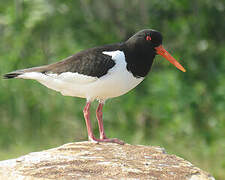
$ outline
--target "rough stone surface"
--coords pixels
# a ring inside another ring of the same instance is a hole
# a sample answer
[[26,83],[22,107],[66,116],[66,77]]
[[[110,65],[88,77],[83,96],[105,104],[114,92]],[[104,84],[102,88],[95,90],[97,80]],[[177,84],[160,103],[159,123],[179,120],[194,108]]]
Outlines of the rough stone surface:
[[104,143],[98,144],[90,142],[81,142],[77,143],[72,143],[66,144],[57,148],[47,150],[39,152],[35,152],[15,159],[0,161],[0,179],[9,180],[13,180],[17,179],[22,180],[63,179],[67,180],[74,179],[138,179],[163,180],[215,180],[212,176],[196,167],[189,162],[177,156],[167,154],[164,149],[158,147],[124,144],[126,145],[121,145],[109,143]]

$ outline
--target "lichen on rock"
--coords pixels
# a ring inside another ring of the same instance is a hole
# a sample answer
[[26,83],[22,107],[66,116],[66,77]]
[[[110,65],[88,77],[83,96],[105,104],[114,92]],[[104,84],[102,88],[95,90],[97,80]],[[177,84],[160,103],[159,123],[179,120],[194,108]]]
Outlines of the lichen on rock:
[[201,170],[193,165],[189,162],[175,155],[167,154],[163,148],[151,146],[136,145],[124,144],[126,145],[121,145],[110,143],[99,143],[99,144],[91,142],[79,142],[75,143],[69,143],[59,147],[39,152],[35,152],[15,159],[0,161],[0,179],[8,180],[15,179],[31,180],[42,179],[122,179],[126,178],[135,179],[170,180],[214,180],[214,178],[208,173]]

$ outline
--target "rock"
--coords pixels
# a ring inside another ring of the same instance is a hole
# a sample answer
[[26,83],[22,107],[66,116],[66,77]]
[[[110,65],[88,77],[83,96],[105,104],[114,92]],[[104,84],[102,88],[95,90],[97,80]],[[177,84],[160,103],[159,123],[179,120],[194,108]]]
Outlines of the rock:
[[22,180],[59,179],[114,179],[140,179],[163,180],[215,180],[212,176],[196,167],[189,162],[175,155],[167,154],[163,148],[158,147],[124,144],[126,145],[121,145],[109,143],[102,143],[98,144],[91,142],[79,142],[77,143],[70,143],[56,148],[38,152],[34,152],[16,159],[0,161],[0,179],[7,180],[13,180],[17,179]]

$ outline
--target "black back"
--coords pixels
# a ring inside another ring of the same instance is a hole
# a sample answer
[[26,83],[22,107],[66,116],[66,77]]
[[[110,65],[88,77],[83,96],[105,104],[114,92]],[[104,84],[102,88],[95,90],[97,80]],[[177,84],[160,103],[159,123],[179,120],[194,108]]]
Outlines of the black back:
[[65,72],[76,72],[80,74],[96,77],[100,77],[106,75],[109,69],[110,69],[115,65],[115,61],[111,59],[111,56],[106,55],[101,52],[105,51],[117,49],[118,49],[119,45],[120,44],[116,44],[112,45],[109,45],[101,47],[94,48],[82,51],[70,57],[69,57],[62,61],[49,67],[47,73],[52,72],[50,73],[55,73],[59,74]]

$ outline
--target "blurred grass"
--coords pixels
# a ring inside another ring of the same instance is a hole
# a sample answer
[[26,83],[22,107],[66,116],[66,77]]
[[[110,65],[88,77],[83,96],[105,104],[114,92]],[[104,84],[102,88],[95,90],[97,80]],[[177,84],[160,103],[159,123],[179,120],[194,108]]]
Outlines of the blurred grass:
[[[161,31],[164,36],[164,46],[187,70],[186,74],[179,71],[161,57],[156,58],[150,75],[136,88],[126,95],[107,101],[104,110],[104,125],[108,137],[117,137],[129,143],[162,146],[170,153],[176,154],[188,160],[199,167],[211,173],[217,179],[225,179],[225,92],[225,44],[224,35],[225,29],[224,18],[225,4],[223,0],[194,1],[182,0],[160,1],[154,0],[150,1],[144,0],[140,2],[135,0],[110,1],[82,1],[36,0],[32,1],[11,0],[7,1],[0,1],[0,75],[13,70],[52,63],[71,55],[83,49],[95,46],[122,41],[138,30],[146,28],[153,28]],[[0,159],[14,158],[32,151],[38,151],[60,145],[69,142],[87,140],[86,129],[82,113],[82,109],[85,103],[84,99],[64,97],[58,93],[46,88],[34,81],[24,80],[8,80],[0,79]],[[96,101],[92,107],[92,122],[95,133],[99,133],[95,118],[95,110],[97,104]]]

